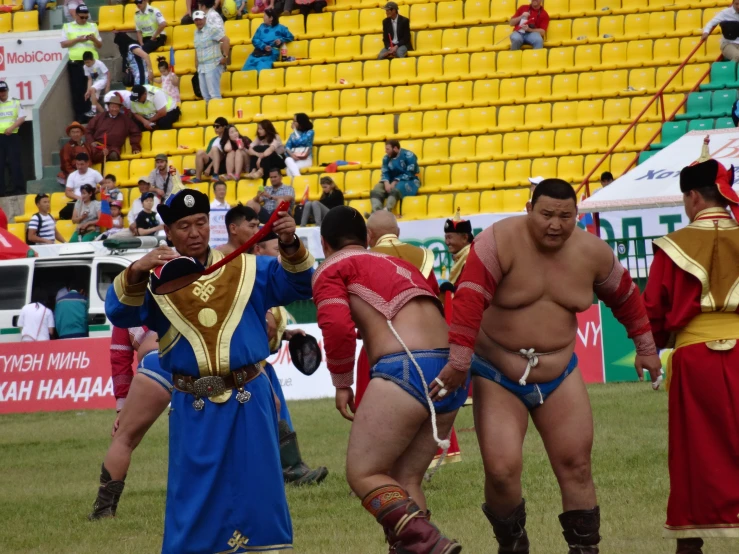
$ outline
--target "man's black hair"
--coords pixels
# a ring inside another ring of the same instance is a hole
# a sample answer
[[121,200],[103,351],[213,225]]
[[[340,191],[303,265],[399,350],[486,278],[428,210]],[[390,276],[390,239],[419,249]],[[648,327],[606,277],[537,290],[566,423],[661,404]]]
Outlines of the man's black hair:
[[232,223],[239,224],[244,220],[249,221],[258,220],[258,215],[253,209],[240,203],[226,212],[225,223],[227,230]]
[[221,185],[227,188],[227,184],[225,182],[221,181],[218,181],[213,184],[213,188],[215,191],[215,187]]
[[398,140],[394,139],[387,139],[385,143],[387,145],[389,145],[394,148],[400,148],[400,143]]
[[358,245],[366,248],[368,243],[366,222],[363,216],[354,208],[345,205],[332,208],[325,216],[321,225],[321,235],[329,246],[336,251],[350,245]]
[[282,175],[281,171],[282,170],[276,167],[271,168],[268,173],[268,177],[271,176],[272,173],[276,172]]
[[92,51],[85,51],[83,54],[83,61],[92,60],[94,60],[95,59]]
[[549,179],[545,179],[535,187],[531,200],[532,208],[541,196],[544,196],[559,200],[565,200],[572,199],[576,206],[577,204],[577,197],[573,187],[567,182],[560,179],[553,178]]
[[726,208],[729,204],[728,200],[720,193],[718,187],[714,186],[709,186],[707,187],[702,187],[693,189],[701,195],[706,202],[716,204],[722,207]]
[[38,206],[41,200],[45,198],[50,198],[49,195],[42,193],[35,195],[35,205]]
[[78,161],[85,161],[89,162],[90,158],[87,153],[83,152],[81,152],[76,155],[75,160]]
[[601,174],[600,180],[614,180],[614,177],[612,173],[608,171],[606,171]]
[[114,182],[115,184],[117,181],[117,179],[115,175],[111,174],[107,174],[104,178],[106,180],[110,180]]

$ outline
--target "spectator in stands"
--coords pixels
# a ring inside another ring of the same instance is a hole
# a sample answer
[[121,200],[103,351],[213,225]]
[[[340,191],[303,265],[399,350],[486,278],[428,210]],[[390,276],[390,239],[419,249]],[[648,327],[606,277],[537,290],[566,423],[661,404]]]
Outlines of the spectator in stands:
[[162,219],[154,209],[154,204],[156,196],[153,192],[145,192],[141,197],[142,210],[137,214],[135,222],[137,231],[136,234],[140,236],[146,236],[153,235],[164,229],[164,225]]
[[17,327],[21,328],[21,342],[27,342],[51,340],[55,330],[54,313],[41,302],[36,301],[26,305],[21,310],[17,322]]
[[385,209],[392,211],[397,201],[407,196],[415,196],[420,186],[418,175],[420,171],[416,155],[412,152],[401,148],[397,140],[392,139],[386,141],[385,148],[386,154],[383,158],[381,180],[372,190],[370,196],[373,212],[383,209],[383,204],[386,200]]
[[21,164],[21,147],[18,130],[25,120],[25,114],[19,100],[9,97],[9,87],[5,81],[0,81],[0,196],[6,195],[5,182],[6,168],[10,170],[11,180],[11,185],[7,195],[17,195],[24,194],[26,189]]
[[108,105],[113,98],[118,98],[121,102],[121,108],[119,111],[123,110],[124,114],[129,115],[126,111],[131,109],[131,91],[127,90],[116,90],[108,93],[104,96],[103,103],[106,109],[110,110]]
[[294,37],[287,27],[279,23],[279,15],[272,9],[267,9],[264,13],[264,21],[257,30],[252,39],[254,50],[247,59],[243,67],[243,71],[253,70],[260,71],[263,69],[272,69],[274,62],[279,60],[281,48],[283,44],[293,41]]
[[85,185],[91,185],[95,191],[98,185],[102,183],[103,179],[102,175],[97,171],[89,167],[90,163],[90,157],[85,153],[79,153],[76,157],[76,165],[77,169],[68,176],[65,191],[66,196],[72,200],[79,200],[81,197],[81,188]]
[[224,19],[221,13],[221,0],[198,0],[197,5],[195,9],[205,12],[206,16],[206,24],[223,28],[224,26]]
[[226,173],[225,158],[222,153],[220,140],[229,124],[227,120],[223,117],[218,117],[212,125],[217,136],[211,139],[206,149],[197,151],[195,160],[196,162],[196,170],[195,177],[191,182],[200,182],[204,173],[212,175],[215,179],[220,174]]
[[[138,215],[143,209],[142,199],[143,195],[151,191],[151,187],[147,179],[139,179],[138,186],[140,197],[135,199],[130,208],[127,219],[129,224],[129,228],[132,233],[136,235],[136,219]],[[155,194],[154,203],[154,208],[160,203],[159,199]]]
[[342,191],[337,188],[335,182],[329,177],[325,176],[320,179],[320,184],[323,191],[319,201],[307,201],[304,206],[301,221],[301,226],[306,226],[309,222],[311,215],[316,226],[320,227],[324,216],[334,207],[344,205],[344,199]]
[[23,11],[33,11],[34,5],[38,5],[38,15],[39,29],[41,26],[48,2],[50,0],[23,0]]
[[[536,187],[536,186],[544,180],[544,178],[540,176],[535,176],[537,177],[531,177],[528,179],[530,184],[529,188],[530,190],[529,199],[532,199],[531,198]],[[523,211],[525,212],[528,210],[524,206]]]
[[171,176],[169,171],[168,162],[168,158],[166,154],[160,153],[155,156],[155,168],[151,171],[147,180],[153,189],[153,191],[160,200],[166,200],[172,192]]
[[541,49],[544,45],[544,37],[549,24],[549,16],[542,6],[544,0],[531,0],[530,5],[521,5],[510,20],[509,24],[514,27],[514,31],[510,36],[511,46],[511,50],[520,50],[524,44],[530,45],[534,49]]
[[72,218],[73,223],[77,224],[77,228],[70,239],[70,242],[86,242],[93,241],[99,234],[99,229],[97,224],[101,211],[101,204],[96,198],[96,190],[94,186],[85,183],[80,190],[80,199],[76,201]]
[[128,235],[132,235],[129,230],[124,227],[124,220],[121,212],[122,206],[122,202],[115,200],[110,202],[110,209],[113,226],[101,234],[95,239],[98,241],[105,240],[115,235],[119,235],[123,234]]
[[605,187],[611,184],[614,180],[614,178],[611,172],[607,171],[601,174],[600,178],[600,182],[602,187]]
[[68,68],[71,95],[75,116],[75,120],[85,123],[95,114],[91,112],[91,101],[84,99],[87,88],[87,79],[84,72],[83,57],[85,51],[92,51],[94,57],[98,58],[97,49],[102,47],[102,41],[96,24],[89,21],[90,15],[88,7],[82,3],[76,7],[74,22],[64,24],[62,32],[61,48],[67,48],[69,57]]
[[92,157],[91,145],[93,140],[86,140],[84,136],[85,128],[77,122],[72,122],[66,129],[66,133],[70,140],[63,145],[60,152],[60,171],[57,175],[57,180],[60,184],[65,185],[69,174],[76,170],[76,156],[80,153],[85,153]]
[[271,121],[267,120],[263,120],[257,126],[257,135],[246,152],[250,155],[250,165],[251,171],[248,177],[249,179],[266,178],[273,169],[281,170],[286,167],[284,158],[285,148]]
[[221,77],[229,63],[230,49],[230,42],[223,27],[206,25],[206,14],[202,11],[196,11],[193,15],[196,28],[194,35],[194,45],[196,54],[197,70],[200,88],[203,98],[207,102],[211,99],[221,99]]
[[383,21],[383,37],[384,47],[378,55],[378,59],[403,58],[407,56],[407,52],[413,50],[412,46],[410,30],[410,19],[398,14],[398,4],[392,1],[387,3],[384,7],[387,16]]
[[180,109],[171,97],[161,89],[150,85],[135,85],[131,91],[131,111],[135,120],[143,130],[168,130],[180,119]]
[[179,85],[179,77],[174,72],[167,61],[165,57],[161,56],[157,58],[158,66],[161,76],[154,79],[154,82],[160,85],[163,90],[179,105],[181,103]]
[[285,185],[282,181],[282,176],[280,170],[276,168],[272,168],[268,174],[270,184],[257,193],[254,199],[247,203],[258,215],[260,222],[266,223],[269,219],[279,203],[283,201],[290,202],[289,212],[292,213],[295,199],[295,192],[293,186]]
[[220,152],[225,156],[226,178],[237,181],[246,166],[248,173],[249,161],[247,150],[251,144],[251,140],[247,137],[242,136],[236,127],[232,125],[227,127],[220,140]]
[[101,195],[104,193],[108,200],[112,201],[116,201],[123,202],[123,192],[118,188],[117,183],[117,179],[115,175],[111,174],[107,174],[104,178],[102,184],[102,190]]
[[214,194],[215,198],[211,203],[211,209],[224,210],[228,210],[231,208],[230,204],[226,201],[227,187],[226,183],[218,181],[213,186]]
[[56,228],[56,223],[53,217],[50,213],[50,197],[46,194],[37,194],[35,198],[35,204],[38,210],[31,218],[27,226],[26,241],[28,245],[54,244],[56,240],[61,243],[66,242],[61,234]]
[[123,81],[126,86],[145,85],[153,82],[153,68],[149,54],[134,40],[125,32],[116,32],[114,35],[114,42],[118,47],[122,60]]
[[88,310],[89,304],[88,300],[84,294],[84,289],[71,286],[66,294],[57,299],[55,309],[55,328],[59,339],[88,337],[89,333],[88,328]]
[[104,63],[98,59],[96,59],[91,51],[86,51],[83,55],[84,72],[87,79],[87,90],[85,94],[85,99],[91,101],[91,112],[95,113],[99,104],[97,99],[108,93],[110,88],[110,72]]
[[285,161],[288,176],[292,177],[299,176],[301,168],[310,168],[313,164],[312,154],[314,138],[313,124],[305,113],[295,113],[292,125],[292,131],[285,145],[286,156]]
[[[302,0],[297,3],[297,7],[302,15],[304,16],[306,28],[307,27],[308,15],[312,13],[322,13],[328,3],[324,0]],[[272,6],[267,5],[266,8],[273,7],[276,13],[289,16],[294,9],[296,2],[295,0],[274,0],[274,5]]]
[[164,33],[167,23],[163,15],[159,9],[149,5],[148,0],[133,0],[138,8],[134,16],[137,38],[138,42],[146,53],[152,53],[165,44],[166,40],[166,34]]
[[90,146],[92,162],[101,163],[105,158],[109,161],[120,161],[121,154],[127,139],[130,144],[132,153],[137,154],[141,152],[141,130],[128,113],[121,113],[123,102],[119,96],[114,95],[108,99],[106,104],[107,110],[100,110],[92,120],[87,124],[86,133],[86,143]]
[[716,26],[720,26],[723,35],[719,45],[724,58],[732,61],[739,62],[739,0],[733,0],[732,4],[730,7],[720,11],[707,23],[703,31],[702,37],[705,41]]

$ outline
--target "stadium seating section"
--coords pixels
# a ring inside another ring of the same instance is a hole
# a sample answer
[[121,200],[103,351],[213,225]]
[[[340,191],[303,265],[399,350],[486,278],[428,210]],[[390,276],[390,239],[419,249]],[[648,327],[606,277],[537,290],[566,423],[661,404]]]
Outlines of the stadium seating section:
[[[718,30],[701,45],[681,72],[678,68],[700,42],[701,28],[727,3],[723,0],[546,0],[545,7],[552,18],[543,50],[510,51],[508,20],[522,0],[475,0],[455,1],[399,0],[401,14],[410,16],[414,47],[406,59],[376,60],[382,45],[381,26],[385,13],[379,0],[332,0],[323,14],[295,15],[280,18],[296,37],[288,46],[288,55],[297,60],[280,62],[260,73],[241,71],[262,16],[226,21],[225,28],[233,46],[232,62],[222,80],[223,100],[205,102],[196,98],[191,81],[195,68],[193,44],[194,26],[178,24],[186,10],[184,0],[155,2],[171,25],[163,51],[173,48],[177,74],[181,76],[182,117],[174,130],[145,132],[140,155],[125,149],[123,161],[107,165],[124,186],[132,186],[153,167],[153,156],[164,151],[171,156],[171,163],[181,170],[194,167],[194,153],[213,137],[212,122],[219,114],[236,123],[242,133],[253,138],[258,121],[272,119],[284,140],[288,137],[294,112],[309,113],[315,125],[314,166],[293,182],[299,196],[307,187],[312,198],[319,198],[319,179],[327,164],[339,160],[354,162],[332,175],[353,206],[367,211],[371,187],[379,180],[385,138],[397,138],[420,158],[422,186],[417,197],[404,199],[400,211],[404,219],[447,217],[457,209],[464,213],[522,210],[528,198],[529,176],[559,177],[577,185],[595,168],[620,175],[651,140],[654,146],[639,157],[640,162],[689,131],[734,127],[730,116],[739,83],[736,63],[720,61]],[[101,7],[98,16],[101,31],[133,29],[134,4]],[[243,179],[229,183],[229,201],[251,199],[261,182]],[[662,102],[653,102],[633,129],[626,130],[669,79]],[[620,139],[611,156],[601,158]],[[14,13],[13,28],[22,23]],[[212,193],[206,183],[196,186]],[[695,85],[708,74],[700,88]],[[678,109],[688,93],[687,103]]]

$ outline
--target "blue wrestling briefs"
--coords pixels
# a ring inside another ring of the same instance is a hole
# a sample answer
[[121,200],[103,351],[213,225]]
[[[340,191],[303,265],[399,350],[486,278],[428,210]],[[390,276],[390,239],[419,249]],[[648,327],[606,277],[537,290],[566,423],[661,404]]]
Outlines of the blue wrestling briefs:
[[171,394],[173,389],[172,375],[161,367],[158,350],[153,350],[144,356],[142,360],[138,363],[137,373],[145,376],[156,382],[164,388]]
[[482,377],[498,384],[518,397],[528,409],[532,410],[543,404],[546,398],[553,393],[569,374],[577,368],[577,356],[573,353],[569,363],[561,375],[550,382],[522,385],[508,378],[487,360],[475,354],[472,359],[471,368],[472,375]]
[[[428,410],[428,403],[421,379],[417,369],[406,352],[383,356],[371,369],[371,378],[381,378],[394,382],[416,399]],[[421,368],[426,382],[430,389],[434,380],[448,362],[449,349],[411,351],[413,357]],[[461,407],[467,400],[470,377],[468,376],[464,386],[449,394],[442,400],[434,402],[435,412],[440,413],[453,412]]]

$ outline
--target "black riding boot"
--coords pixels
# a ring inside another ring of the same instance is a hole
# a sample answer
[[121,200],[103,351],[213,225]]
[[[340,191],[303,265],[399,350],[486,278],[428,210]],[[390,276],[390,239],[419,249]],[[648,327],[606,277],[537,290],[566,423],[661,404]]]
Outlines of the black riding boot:
[[97,498],[93,506],[93,512],[87,517],[91,521],[109,517],[115,517],[118,503],[124,488],[125,475],[121,481],[112,479],[107,469],[103,464],[101,468],[100,483]]
[[315,484],[319,484],[325,479],[328,474],[327,468],[322,466],[312,470],[303,461],[300,452],[295,431],[291,431],[289,426],[285,420],[280,420],[279,425],[280,447],[280,454],[283,471],[283,475],[285,483],[294,485]]
[[529,554],[529,541],[525,528],[526,522],[525,499],[521,503],[506,519],[500,519],[491,512],[486,504],[482,504],[482,509],[492,526],[495,537],[499,545],[498,554]]
[[569,554],[599,554],[599,549],[598,545],[601,538],[599,534],[600,520],[600,513],[599,508],[597,505],[594,509],[586,510],[574,510],[568,511],[560,515],[559,518],[563,531],[563,535],[569,546]]

